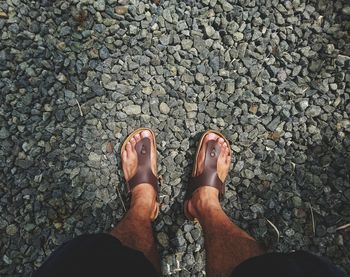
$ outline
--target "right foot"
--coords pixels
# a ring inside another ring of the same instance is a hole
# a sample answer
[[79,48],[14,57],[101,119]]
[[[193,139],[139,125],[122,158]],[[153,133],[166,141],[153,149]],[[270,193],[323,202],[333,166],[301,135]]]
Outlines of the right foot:
[[[204,168],[205,155],[208,142],[212,140],[216,141],[221,145],[221,149],[220,154],[217,161],[217,174],[220,180],[224,183],[225,179],[226,179],[231,162],[231,158],[229,146],[225,141],[225,140],[218,135],[214,133],[208,133],[204,138],[197,160],[198,167],[197,168],[197,176],[203,172]],[[220,207],[219,196],[219,192],[216,188],[208,186],[202,186],[197,189],[192,195],[192,197],[188,200],[187,209],[188,213],[194,218],[198,218],[202,212],[209,208]]]

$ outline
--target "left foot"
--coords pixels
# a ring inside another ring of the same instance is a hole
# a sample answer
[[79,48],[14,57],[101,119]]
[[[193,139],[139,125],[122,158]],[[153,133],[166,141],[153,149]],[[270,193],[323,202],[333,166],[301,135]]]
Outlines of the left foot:
[[[151,151],[150,156],[151,164],[151,168],[154,175],[157,176],[156,151],[156,147],[153,143],[152,134],[149,130],[144,130],[139,133],[135,134],[131,139],[126,145],[124,150],[122,153],[122,166],[125,178],[127,182],[136,174],[138,165],[138,159],[135,147],[138,142],[145,138],[149,138],[151,142]],[[131,196],[131,204],[130,208],[134,208],[139,210],[140,214],[143,214],[153,220],[156,216],[158,211],[158,204],[156,200],[157,193],[151,184],[145,183],[141,183],[132,189]]]

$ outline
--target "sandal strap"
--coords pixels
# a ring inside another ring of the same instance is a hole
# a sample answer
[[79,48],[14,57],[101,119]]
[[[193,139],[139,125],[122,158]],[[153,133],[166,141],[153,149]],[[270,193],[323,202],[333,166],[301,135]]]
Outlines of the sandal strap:
[[137,153],[138,163],[136,174],[127,182],[129,187],[130,191],[136,186],[142,183],[146,183],[151,184],[157,193],[159,190],[158,179],[153,173],[151,167],[151,159],[150,155],[151,151],[151,142],[149,138],[144,138],[138,142],[135,147],[136,153]]
[[190,178],[189,185],[185,198],[187,199],[191,198],[192,194],[200,187],[205,186],[209,186],[218,189],[219,193],[219,199],[221,200],[224,196],[224,183],[220,179],[217,174],[217,161],[221,151],[221,145],[215,141],[208,141],[207,147],[205,155],[204,168],[203,173],[197,176],[193,176]]

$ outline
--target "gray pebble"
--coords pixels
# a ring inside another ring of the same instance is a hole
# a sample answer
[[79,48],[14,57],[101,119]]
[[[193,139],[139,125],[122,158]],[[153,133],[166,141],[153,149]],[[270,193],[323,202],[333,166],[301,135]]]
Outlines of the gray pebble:
[[197,104],[195,103],[190,103],[186,102],[185,101],[184,106],[187,112],[191,112],[199,110],[198,109]]
[[98,11],[104,11],[105,9],[105,0],[96,0],[92,3],[94,4],[94,8]]
[[168,114],[170,111],[170,109],[168,105],[164,102],[162,102],[159,107],[160,112],[164,114]]
[[244,39],[244,37],[243,33],[239,32],[235,32],[233,35],[233,39],[236,41],[240,41]]
[[3,126],[0,130],[0,139],[5,139],[9,137],[10,135],[10,134],[6,128],[4,127]]
[[124,107],[123,110],[127,115],[137,115],[141,113],[141,107],[138,105],[131,105]]
[[305,113],[307,115],[305,116],[312,117],[316,117],[320,115],[322,111],[322,109],[318,106],[313,105],[311,106],[307,109]]
[[102,46],[99,51],[99,54],[100,58],[104,60],[108,58],[110,54],[109,55],[109,51],[107,47],[103,46]]
[[11,224],[7,226],[6,229],[6,234],[10,236],[12,236],[16,235],[16,234],[18,230],[17,226],[13,224]]

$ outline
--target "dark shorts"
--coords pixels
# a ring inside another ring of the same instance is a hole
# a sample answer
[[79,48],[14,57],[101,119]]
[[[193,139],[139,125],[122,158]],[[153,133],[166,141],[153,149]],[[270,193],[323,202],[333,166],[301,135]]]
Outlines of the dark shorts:
[[[108,234],[96,234],[94,235],[83,235],[68,242],[59,247],[37,271],[33,273],[33,277],[46,276],[109,276],[159,276],[151,264],[141,252],[129,248],[122,245],[119,240]],[[260,276],[279,277],[347,277],[347,275],[325,260],[309,253],[302,251],[287,254],[271,253],[249,259],[238,266],[231,274],[232,277],[256,277]]]

